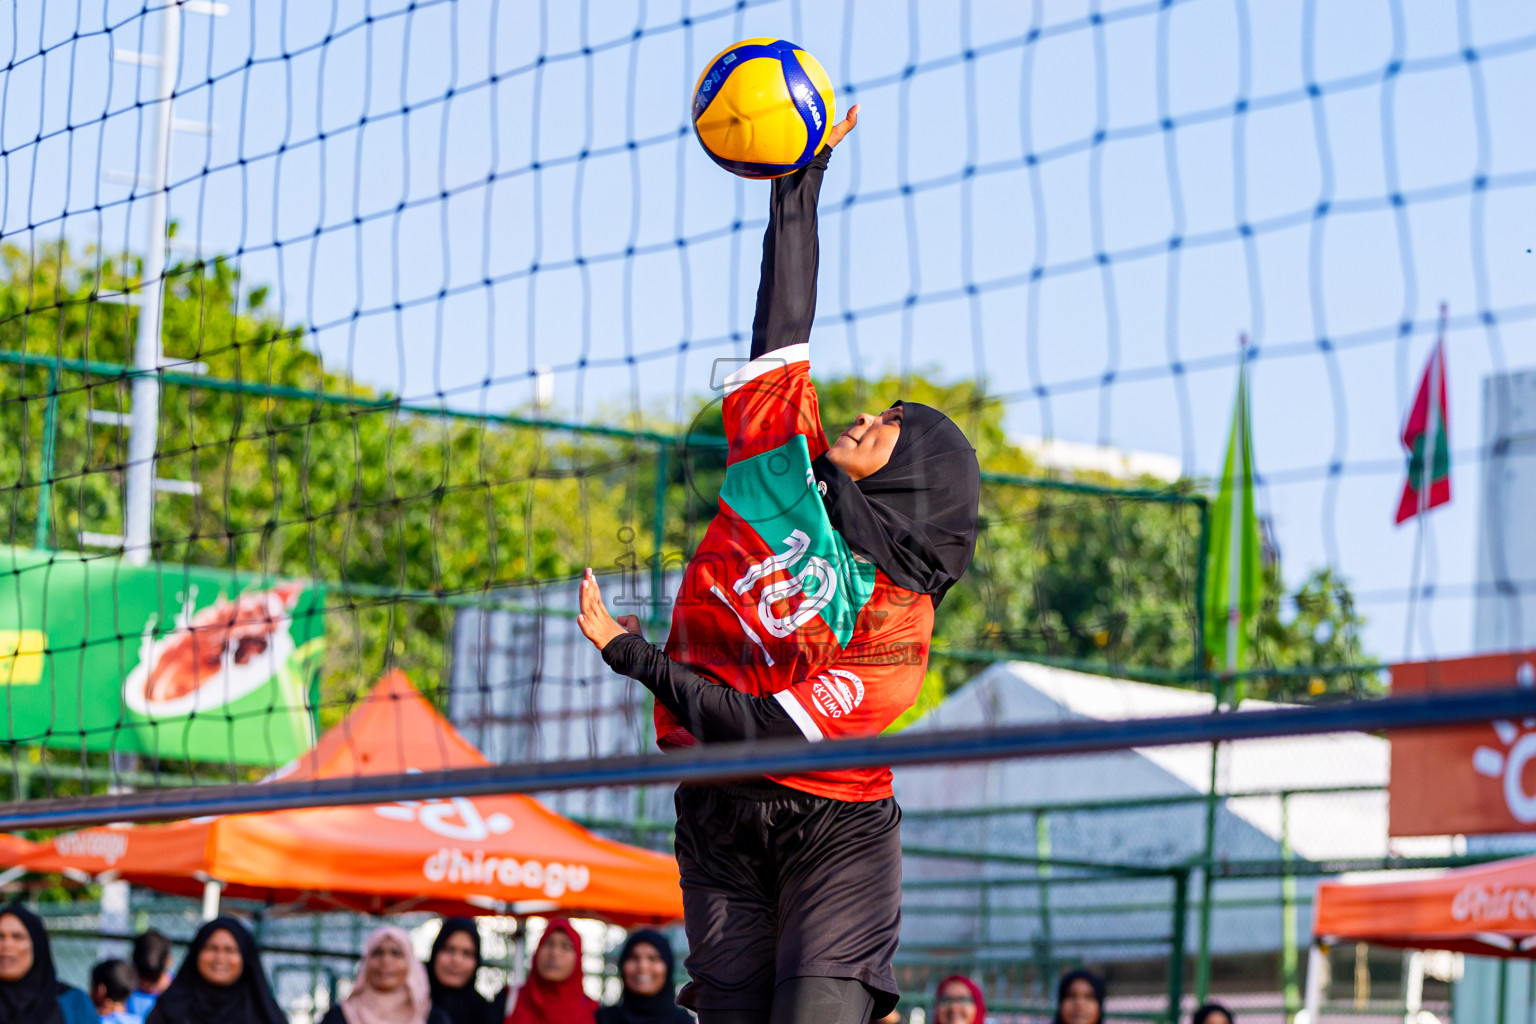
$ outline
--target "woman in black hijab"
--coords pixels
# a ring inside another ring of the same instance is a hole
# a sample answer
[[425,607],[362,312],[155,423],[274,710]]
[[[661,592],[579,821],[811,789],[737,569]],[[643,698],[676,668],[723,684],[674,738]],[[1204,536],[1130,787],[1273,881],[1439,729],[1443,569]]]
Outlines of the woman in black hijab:
[[0,1024],[95,1024],[97,1016],[89,998],[81,991],[58,982],[48,934],[40,918],[24,907],[14,903],[0,911]]
[[[935,607],[970,565],[976,546],[980,484],[979,466],[974,449],[957,424],[940,411],[924,404],[898,400],[864,431],[860,422],[878,418],[862,415],[812,465],[830,522],[854,551],[878,567],[893,583],[910,591],[931,596]],[[899,429],[887,460],[879,465],[879,450],[861,451],[872,442],[868,433],[893,422]]]
[[[481,941],[477,926],[471,919],[463,917],[444,918],[427,964],[432,1006],[443,1011],[453,1024],[490,1024],[493,1020],[492,1003],[475,990],[475,980],[482,962]],[[497,1017],[493,1024],[502,1024]]]
[[1104,1006],[1107,990],[1104,980],[1095,973],[1085,970],[1073,970],[1059,978],[1057,989],[1057,1010],[1052,1024],[1102,1024],[1104,1017]]
[[642,929],[630,934],[620,952],[618,960],[619,971],[624,987],[618,1004],[600,1008],[596,1015],[596,1024],[693,1024],[693,1017],[675,1003],[674,956],[669,940],[656,930]]
[[[810,370],[819,252],[817,205],[829,154],[858,121],[855,106],[842,123],[828,126],[823,149],[803,168],[773,180],[749,362],[725,378],[721,417],[728,448],[718,510],[683,572],[665,650],[644,641],[636,617],[614,620],[589,569],[581,588],[578,625],[613,670],[639,681],[655,695],[657,743],[665,748],[758,739],[819,740],[876,736],[914,705],[921,690],[933,633],[934,609],[970,564],[977,536],[980,474],[976,452],[957,425],[936,409],[910,401],[861,415],[829,444]],[[676,852],[681,876],[691,982],[677,996],[707,1024],[766,1024],[771,1020],[813,1020],[820,1024],[863,1024],[891,1013],[899,996],[892,963],[900,931],[900,820],[889,768],[878,764],[721,784],[686,783],[677,790]]]
[[286,1024],[287,1019],[270,991],[253,937],[239,921],[229,917],[221,917],[202,925],[189,946],[180,968],[166,991],[160,996],[144,1024]]
[[1191,1024],[1235,1024],[1235,1019],[1229,1009],[1221,1003],[1211,1002],[1203,1005],[1197,1009],[1191,1019]]

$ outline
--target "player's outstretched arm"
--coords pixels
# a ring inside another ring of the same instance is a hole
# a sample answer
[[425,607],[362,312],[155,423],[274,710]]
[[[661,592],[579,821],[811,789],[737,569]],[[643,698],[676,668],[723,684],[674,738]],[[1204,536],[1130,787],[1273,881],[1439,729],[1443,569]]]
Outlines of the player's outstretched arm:
[[582,580],[578,624],[587,638],[600,650],[606,663],[617,672],[641,682],[696,738],[704,743],[776,738],[801,738],[802,732],[782,706],[773,699],[755,697],[705,679],[672,659],[641,636],[638,617],[625,615],[615,620],[607,610],[590,567]]
[[822,179],[832,149],[850,133],[858,122],[859,105],[854,105],[843,120],[831,128],[824,146],[804,168],[771,181],[769,224],[764,237],[761,275],[752,335],[751,355],[753,359],[788,346],[807,343],[815,311],[819,250],[817,207]]

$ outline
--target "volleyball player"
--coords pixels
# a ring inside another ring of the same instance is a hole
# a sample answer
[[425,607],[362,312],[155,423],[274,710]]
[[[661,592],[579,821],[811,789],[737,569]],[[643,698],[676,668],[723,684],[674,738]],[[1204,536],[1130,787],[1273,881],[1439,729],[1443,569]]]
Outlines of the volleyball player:
[[[657,734],[662,747],[759,738],[827,739],[878,734],[916,701],[926,667],[935,606],[970,563],[975,545],[980,472],[974,450],[956,424],[932,407],[904,401],[857,419],[828,446],[810,377],[809,338],[816,303],[818,194],[831,151],[858,122],[856,105],[809,166],[773,181],[749,363],[728,377],[722,414],[729,447],[718,511],[685,571],[665,652],[644,641],[633,616],[620,623],[609,615],[590,570],[583,581],[579,623],[609,665],[655,693]],[[891,962],[900,928],[900,819],[889,767],[868,767],[724,784],[687,784],[678,788],[676,848],[682,882],[691,980],[679,997],[706,1024],[862,1024],[891,1012],[898,999]]]

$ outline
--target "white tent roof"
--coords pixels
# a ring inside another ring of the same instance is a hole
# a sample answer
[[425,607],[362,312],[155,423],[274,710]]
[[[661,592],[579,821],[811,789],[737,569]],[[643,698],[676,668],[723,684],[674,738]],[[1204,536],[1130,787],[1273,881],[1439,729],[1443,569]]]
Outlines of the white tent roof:
[[[1033,874],[1028,859],[1047,851],[1051,859],[1149,867],[1181,865],[1202,857],[1211,754],[1209,744],[901,769],[896,774],[896,794],[907,815],[902,830],[907,849],[975,850],[1004,856],[983,862],[909,854],[903,876],[914,883],[904,918],[903,949],[929,944],[985,949],[1010,957],[1043,941],[1059,956],[1122,959],[1165,956],[1173,893],[1168,879],[1125,877],[1061,884],[1075,870],[1057,866],[1048,899],[1029,886],[978,883]],[[1174,716],[1211,711],[1212,697],[1192,691],[1096,676],[1028,663],[994,665],[908,728],[923,730],[995,724],[1020,724]],[[1217,772],[1219,793],[1384,785],[1387,778],[1388,744],[1372,735],[1346,733],[1293,739],[1249,740],[1223,744]],[[1378,791],[1290,797],[1287,831],[1294,856],[1312,860],[1386,854],[1386,794]],[[1226,880],[1217,887],[1212,948],[1219,953],[1268,953],[1283,945],[1278,877]],[[1215,855],[1221,860],[1278,862],[1282,855],[1281,801],[1276,795],[1224,800],[1217,810]],[[1043,827],[1027,812],[925,816],[925,812],[1151,798],[1192,799],[1104,810],[1051,810]],[[1301,878],[1296,896],[1307,901],[1316,880]]]
[[[1071,802],[1209,792],[1211,751],[1209,745],[1148,748],[1081,756],[904,770],[898,774],[898,796],[906,808]],[[1210,694],[1088,674],[1026,662],[995,664],[913,725],[912,729],[1163,717],[1210,712],[1214,704]],[[1226,793],[1349,786],[1385,786],[1388,773],[1388,743],[1376,736],[1352,733],[1240,741],[1224,745],[1218,767],[1218,791]],[[1387,855],[1385,795],[1370,794],[1332,799],[1302,797],[1297,803],[1348,805],[1345,814],[1291,812],[1290,837],[1295,854],[1310,859]],[[1231,800],[1227,809],[1278,844],[1282,832],[1278,799]],[[1262,702],[1245,702],[1244,708],[1275,707]]]

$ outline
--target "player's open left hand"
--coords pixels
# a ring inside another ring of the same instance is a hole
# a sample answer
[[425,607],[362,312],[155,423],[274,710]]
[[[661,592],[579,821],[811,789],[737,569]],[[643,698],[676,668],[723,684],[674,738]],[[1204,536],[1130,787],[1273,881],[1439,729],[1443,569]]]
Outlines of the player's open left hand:
[[622,615],[616,619],[611,616],[602,598],[599,587],[592,569],[587,567],[580,586],[578,625],[585,636],[601,651],[616,637],[626,632],[643,636],[638,615]]
[[839,144],[857,125],[860,105],[855,104],[848,111],[844,119],[833,126],[829,131],[824,144],[829,149]]

